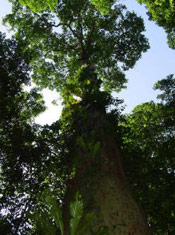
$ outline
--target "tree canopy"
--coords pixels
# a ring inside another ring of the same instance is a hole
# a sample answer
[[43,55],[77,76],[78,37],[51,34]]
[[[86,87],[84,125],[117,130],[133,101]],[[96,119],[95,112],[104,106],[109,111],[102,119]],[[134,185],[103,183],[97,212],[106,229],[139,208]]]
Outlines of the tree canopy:
[[[138,3],[145,4],[148,10],[148,14],[150,18],[151,19],[155,21],[158,25],[163,27],[166,31],[167,33],[168,43],[170,47],[174,49],[175,47],[175,38],[174,34],[175,30],[175,20],[174,22],[175,14],[175,4],[173,0],[158,0],[160,1],[154,0],[137,0]],[[44,10],[48,8],[53,12],[55,8],[56,10],[56,5],[60,2],[57,0],[49,0],[45,1],[41,0],[19,0],[20,3],[31,8],[34,12],[38,12]],[[112,5],[115,1],[113,0],[91,0],[91,1],[100,12],[104,14],[108,14],[110,9]]]
[[[113,89],[120,90],[124,85],[126,81],[124,71],[134,66],[137,60],[141,57],[141,53],[146,51],[149,47],[147,40],[142,32],[144,31],[143,20],[134,13],[127,12],[124,6],[118,5],[111,9],[110,14],[104,16],[94,8],[94,6],[88,1],[71,1],[68,5],[61,1],[57,5],[55,13],[59,19],[59,22],[55,22],[55,15],[50,12],[44,12],[39,14],[33,13],[27,8],[22,8],[18,3],[14,1],[13,9],[13,13],[7,16],[8,23],[14,28],[18,29],[16,33],[17,40],[23,40],[23,53],[30,53],[31,61],[34,74],[32,79],[43,87],[60,90],[64,84],[68,79],[68,74],[73,74],[76,78],[77,69],[80,65],[92,64],[101,80],[103,88],[109,90]],[[71,83],[73,82],[71,78]]]
[[[57,1],[22,1],[12,0],[12,13],[5,17],[4,22],[8,23],[15,32],[15,38],[5,39],[4,35],[0,35],[0,71],[2,75],[0,79],[0,167],[1,187],[2,191],[0,196],[2,233],[13,234],[59,234],[63,235],[102,234],[150,234],[149,227],[155,235],[162,234],[174,234],[174,184],[175,178],[174,160],[174,99],[175,80],[172,74],[155,84],[155,89],[159,89],[163,92],[159,96],[161,103],[149,102],[136,107],[130,115],[122,115],[120,106],[123,101],[112,98],[111,91],[121,91],[127,81],[125,71],[133,67],[141,57],[142,53],[149,49],[148,39],[144,35],[144,21],[134,13],[127,11],[126,6],[117,3],[112,6],[113,1],[63,0]],[[55,89],[60,92],[63,100],[63,110],[61,118],[51,125],[40,126],[34,123],[34,117],[45,110],[43,99],[40,93],[43,88]],[[36,83],[36,87],[27,92],[25,87],[32,82]],[[145,217],[134,199],[145,209]],[[128,186],[126,176],[134,192],[134,198]],[[111,106],[116,107],[110,111]]]

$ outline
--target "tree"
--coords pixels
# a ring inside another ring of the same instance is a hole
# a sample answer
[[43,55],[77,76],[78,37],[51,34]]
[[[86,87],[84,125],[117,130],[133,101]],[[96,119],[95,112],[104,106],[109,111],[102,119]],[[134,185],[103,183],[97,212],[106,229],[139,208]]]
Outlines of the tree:
[[[52,146],[48,144],[49,138],[54,139],[58,130],[58,125],[53,125],[48,131],[48,127],[42,128],[32,123],[32,118],[45,110],[44,104],[42,97],[37,88],[33,88],[28,92],[24,90],[24,86],[30,85],[30,76],[31,68],[21,56],[19,51],[20,46],[14,38],[6,40],[4,35],[0,33],[0,72],[1,76],[0,83],[0,159],[1,195],[0,193],[1,216],[1,234],[16,234],[20,232],[27,235],[27,231],[30,230],[30,214],[34,213],[40,206],[38,198],[41,191],[48,187],[44,183],[46,179],[46,174],[49,179],[48,172],[44,169],[46,165],[58,167],[58,162],[54,164],[54,150],[52,150],[52,158],[47,159],[51,154],[51,150]],[[54,167],[52,167],[52,178],[54,178]]]
[[158,25],[163,27],[165,30],[167,34],[168,42],[169,46],[174,49],[175,47],[175,2],[172,0],[168,1],[164,0],[155,1],[157,0],[137,0],[138,2],[142,4],[146,4],[147,10],[148,8],[148,13],[150,17],[150,19],[154,20]]
[[[33,132],[38,134],[33,137],[39,141],[34,149],[33,155],[44,161],[36,166],[37,170],[41,166],[41,181],[37,180],[36,184],[39,185],[39,194],[43,195],[38,199],[36,195],[26,189],[29,195],[36,197],[39,201],[31,206],[39,207],[43,210],[36,211],[37,219],[42,219],[38,223],[47,225],[47,219],[52,225],[56,225],[61,216],[56,219],[53,210],[59,203],[63,210],[64,234],[85,234],[149,234],[148,226],[140,210],[132,196],[123,170],[119,148],[115,141],[115,134],[107,113],[107,108],[113,101],[110,94],[112,90],[119,90],[124,87],[126,80],[124,71],[134,66],[136,62],[149,47],[148,42],[143,34],[144,28],[142,19],[134,14],[127,11],[125,6],[115,5],[106,16],[102,14],[87,0],[66,0],[58,2],[54,11],[47,10],[39,13],[34,13],[28,8],[20,6],[18,1],[13,1],[13,12],[5,18],[16,31],[15,37],[19,42],[20,55],[31,65],[33,81],[42,88],[46,87],[60,91],[63,98],[64,108],[61,121],[60,133],[64,138],[57,138],[55,143],[55,132],[49,137],[50,128],[46,129],[46,134],[40,131]],[[48,161],[52,161],[53,153],[56,158],[56,163],[59,171],[53,174],[55,167],[47,168]],[[46,189],[42,187],[44,181],[43,177],[47,176],[49,169],[51,176],[51,182],[47,183]],[[36,162],[32,160],[31,173],[27,176],[32,179],[39,176],[39,171],[32,175],[33,166]],[[72,208],[78,204],[81,210],[79,217]],[[51,198],[51,204],[47,204],[43,198]],[[40,141],[44,150],[37,151]],[[57,181],[63,182],[65,186],[61,188]],[[69,161],[64,160],[67,152]],[[28,145],[30,151],[33,140]],[[54,194],[55,201],[48,191]],[[57,15],[59,22],[54,22]],[[63,229],[59,222],[60,229]],[[66,144],[66,148],[61,146]],[[59,139],[62,145],[58,143]]]
[[[175,80],[172,74],[167,77],[167,78],[157,82],[154,89],[159,89],[164,92],[158,96],[162,101],[159,103],[150,102],[137,106],[130,115],[129,115],[121,122],[122,128],[123,149],[125,158],[125,165],[127,169],[128,178],[133,186],[135,194],[148,216],[148,220],[154,234],[173,234],[175,229],[174,222],[175,215],[174,214],[175,209],[174,204],[175,196],[174,187],[175,180],[174,167],[174,153],[175,139],[174,141],[175,121],[174,119],[175,115],[174,103],[175,99]],[[131,165],[134,165],[134,170],[132,169]]]

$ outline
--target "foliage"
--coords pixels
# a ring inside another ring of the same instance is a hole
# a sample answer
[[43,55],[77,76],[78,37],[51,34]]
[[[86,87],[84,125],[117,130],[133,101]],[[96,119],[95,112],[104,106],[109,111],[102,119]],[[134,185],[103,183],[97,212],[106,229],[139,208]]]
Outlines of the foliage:
[[[39,211],[36,210],[34,214],[29,217],[34,220],[36,224],[36,232],[40,234],[56,234],[58,230],[58,233],[59,231],[61,235],[64,235],[63,213],[62,209],[60,206],[55,194],[50,191],[46,190],[45,192],[44,190],[43,196],[46,198],[43,198],[44,202],[44,204],[48,206],[48,207],[47,211],[43,212]],[[75,196],[75,200],[70,203],[70,212],[71,218],[69,222],[70,228],[70,235],[74,235],[78,234],[78,228],[79,222],[82,216],[83,210],[83,202],[79,193],[77,192]],[[54,227],[54,223],[50,221],[54,221],[55,225],[58,229],[57,231]]]
[[70,214],[72,217],[70,221],[70,234],[72,235],[76,235],[78,231],[78,225],[80,220],[82,216],[83,210],[83,201],[82,201],[80,196],[77,192],[76,194],[75,201],[70,204]]
[[[57,176],[60,168],[60,161],[58,157],[58,151],[61,140],[58,140],[59,130],[59,124],[55,123],[50,127],[47,126],[43,127],[32,123],[33,117],[37,115],[45,109],[42,97],[38,92],[36,88],[28,92],[24,91],[24,86],[31,82],[29,77],[30,68],[22,57],[18,53],[20,46],[15,39],[5,39],[4,35],[0,34],[0,70],[1,74],[0,85],[0,145],[1,187],[1,199],[0,197],[1,210],[5,211],[5,221],[10,222],[11,230],[15,234],[20,231],[24,234],[29,230],[32,223],[29,215],[33,214],[35,210],[40,210],[43,206],[40,199],[40,194],[44,189],[49,188],[56,191],[60,198],[63,192],[63,183],[61,187],[61,176],[64,173],[59,173],[59,180]],[[66,163],[66,154],[63,153],[64,160]],[[63,142],[61,146],[66,146]]]
[[0,233],[3,234],[11,235],[12,233],[12,228],[10,224],[7,220],[2,217],[4,216],[1,216],[0,221]]
[[[65,88],[66,92],[69,89],[72,96],[76,86],[76,93],[82,94],[79,84],[85,85],[85,90],[88,86],[90,91],[95,86],[94,82],[109,91],[112,89],[118,91],[125,87],[126,80],[124,71],[134,66],[136,62],[141,56],[142,52],[145,52],[149,48],[148,41],[142,33],[144,31],[144,27],[142,19],[134,14],[126,11],[124,6],[117,5],[111,9],[108,15],[104,16],[98,12],[90,2],[85,0],[73,0],[66,4],[62,1],[59,2],[54,13],[46,11],[39,14],[32,13],[29,9],[22,8],[17,1],[13,1],[13,13],[8,15],[6,19],[12,28],[16,29],[16,36],[22,43],[22,49],[24,56],[27,56],[33,69],[33,80],[42,87],[46,87],[53,89],[61,90]],[[98,78],[92,82],[87,76],[88,69],[91,68],[91,75],[95,69]],[[80,66],[87,64],[88,68],[84,67],[80,77],[77,80],[77,73]],[[55,16],[60,20],[56,24]]]
[[163,91],[163,93],[159,95],[158,94],[158,98],[162,100],[163,103],[169,106],[169,105],[173,107],[173,105],[175,101],[175,82],[174,75],[172,74],[168,76],[167,77],[167,78],[157,82],[154,87],[154,89],[158,89],[162,91]]
[[175,209],[174,205],[175,195],[174,187],[175,179],[174,154],[175,150],[175,139],[174,141],[175,126],[174,85],[175,80],[171,74],[168,78],[157,82],[154,88],[163,90],[163,94],[159,95],[161,102],[157,104],[153,102],[145,103],[136,107],[130,115],[126,116],[126,121],[122,121],[122,128],[123,150],[125,153],[125,166],[127,170],[128,178],[133,186],[135,194],[143,207],[146,213],[153,232],[153,234],[173,234],[175,229],[174,224],[174,213]]
[[105,15],[109,13],[111,7],[115,1],[113,0],[91,0],[92,2],[96,7],[99,11]]
[[33,10],[31,11],[38,12],[44,10],[49,7],[50,9],[50,10],[54,11],[55,8],[58,1],[59,0],[19,0],[20,4],[22,4],[22,5],[30,7]]
[[155,21],[158,25],[163,27],[166,31],[168,35],[168,43],[171,48],[175,49],[175,4],[174,0],[136,0],[140,3],[146,4],[146,6],[147,8],[151,19]]
[[[44,10],[45,10],[49,7],[51,11],[54,11],[56,7],[56,4],[60,1],[58,0],[25,0],[19,0],[20,4],[27,6],[31,8],[33,12],[38,12]],[[92,3],[96,6],[98,10],[104,14],[107,14],[109,12],[110,8],[114,1],[115,0],[92,0]]]

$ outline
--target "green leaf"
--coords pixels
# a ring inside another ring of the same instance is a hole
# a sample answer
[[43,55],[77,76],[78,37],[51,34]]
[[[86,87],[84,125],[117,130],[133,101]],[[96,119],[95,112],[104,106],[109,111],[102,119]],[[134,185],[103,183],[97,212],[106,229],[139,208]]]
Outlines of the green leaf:
[[80,148],[81,146],[83,150],[87,151],[87,148],[85,143],[82,137],[80,135],[77,139],[77,142],[80,146]]
[[95,157],[97,153],[100,148],[100,142],[99,141],[95,143],[93,151],[93,156]]
[[173,211],[171,211],[171,217],[175,217],[175,215]]
[[77,194],[76,192],[75,201],[70,203],[70,213],[72,217],[72,219],[70,221],[70,231],[71,235],[76,235],[79,222],[82,216],[83,212],[83,202],[84,201],[80,200],[80,196],[78,192]]

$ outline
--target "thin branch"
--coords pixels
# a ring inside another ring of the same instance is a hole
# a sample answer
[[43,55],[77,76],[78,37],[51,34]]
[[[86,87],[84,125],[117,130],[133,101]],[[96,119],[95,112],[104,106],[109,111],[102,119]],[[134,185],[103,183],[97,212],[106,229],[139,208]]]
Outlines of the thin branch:
[[59,27],[65,25],[62,23],[58,23],[57,25],[55,24],[49,23],[50,26],[55,27]]
[[67,24],[63,24],[68,27],[73,34],[78,40],[82,50],[83,52],[84,48],[82,37],[79,36],[75,30],[73,30],[70,24],[71,23]]

